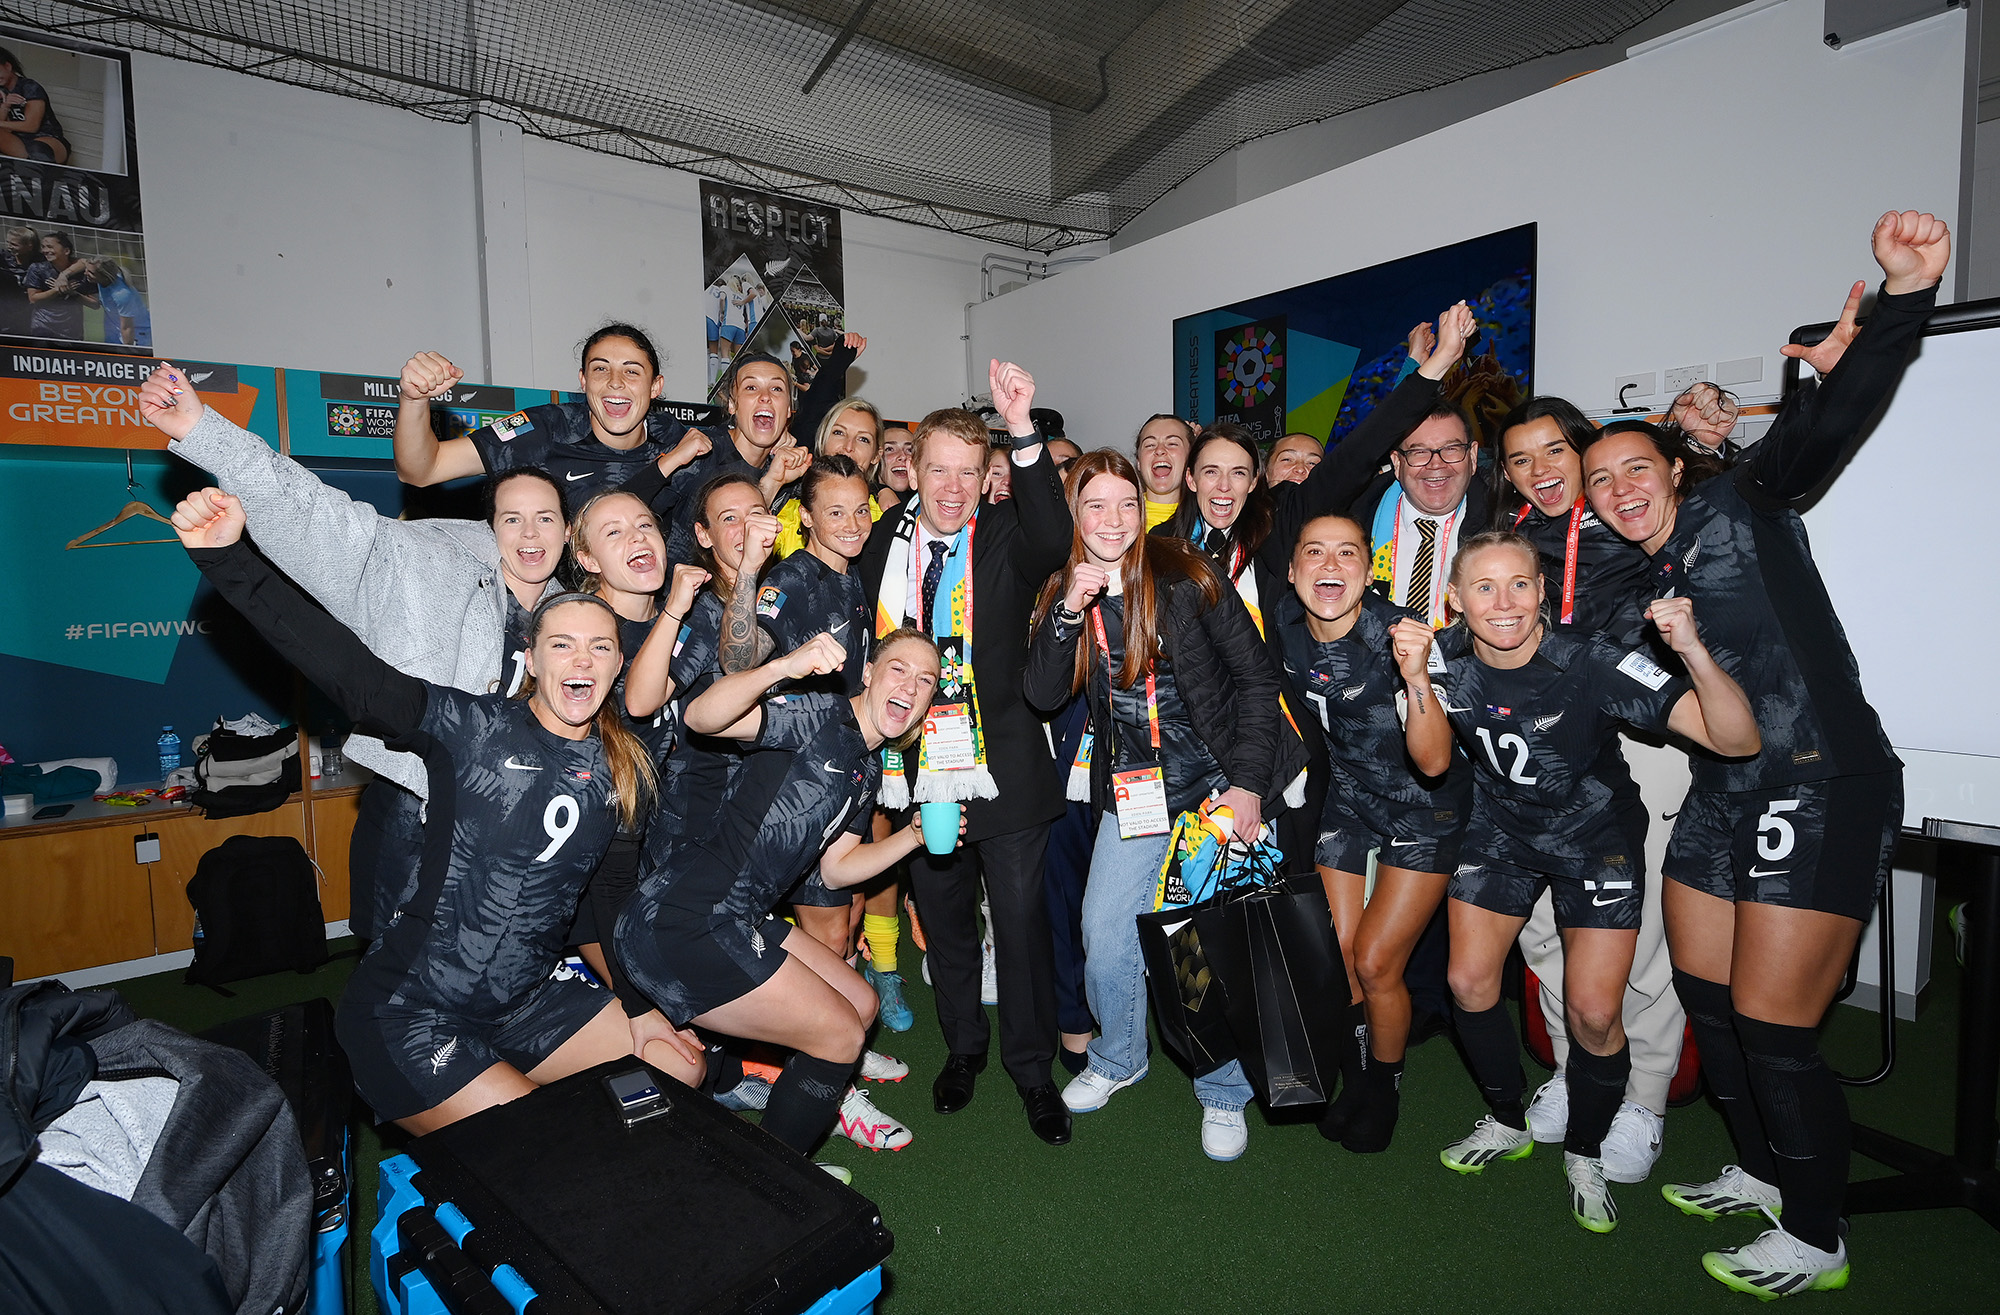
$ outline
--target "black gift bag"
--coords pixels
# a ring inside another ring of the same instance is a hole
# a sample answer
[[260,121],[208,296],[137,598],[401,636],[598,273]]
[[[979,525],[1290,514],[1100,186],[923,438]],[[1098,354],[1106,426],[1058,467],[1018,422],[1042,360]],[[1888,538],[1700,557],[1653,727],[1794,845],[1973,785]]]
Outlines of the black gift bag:
[[1138,934],[1155,1023],[1165,1045],[1198,1075],[1209,1073],[1237,1057],[1236,1042],[1227,1017],[1222,988],[1205,955],[1191,907],[1178,907],[1137,915]]
[[1222,983],[1225,1010],[1247,1078],[1270,1109],[1323,1103],[1330,1098],[1339,1075],[1339,1032],[1351,997],[1327,898],[1316,876],[1291,876],[1243,894],[1226,894],[1191,910],[1207,960]]

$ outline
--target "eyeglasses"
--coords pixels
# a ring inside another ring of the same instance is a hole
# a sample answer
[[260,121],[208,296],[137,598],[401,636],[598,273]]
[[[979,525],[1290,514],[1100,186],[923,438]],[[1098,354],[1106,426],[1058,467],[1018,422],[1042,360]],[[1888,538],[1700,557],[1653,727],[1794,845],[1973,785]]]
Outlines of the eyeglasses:
[[1435,459],[1442,459],[1446,465],[1455,465],[1464,461],[1471,449],[1471,443],[1461,442],[1434,449],[1427,448],[1411,449],[1399,448],[1395,450],[1412,468],[1425,468]]

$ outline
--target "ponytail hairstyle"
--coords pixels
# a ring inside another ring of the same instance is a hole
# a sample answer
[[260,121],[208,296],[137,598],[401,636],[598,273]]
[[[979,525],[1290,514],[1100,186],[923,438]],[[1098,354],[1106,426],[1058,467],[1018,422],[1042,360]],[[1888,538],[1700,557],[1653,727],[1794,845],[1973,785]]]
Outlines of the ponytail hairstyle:
[[[1530,539],[1510,529],[1494,529],[1470,536],[1461,543],[1454,555],[1448,575],[1448,583],[1454,587],[1459,585],[1464,573],[1464,564],[1474,552],[1497,547],[1510,548],[1526,555],[1532,565],[1533,572],[1543,583],[1543,597],[1540,609],[1540,620],[1544,636],[1554,628],[1553,612],[1548,596],[1546,577],[1543,572],[1540,551]],[[1462,611],[1452,618],[1451,626],[1464,627],[1464,619]]]
[[867,485],[866,473],[849,456],[838,454],[830,456],[816,456],[804,475],[800,477],[799,500],[805,510],[813,511],[821,489],[828,480],[839,478],[859,478]]
[[1573,402],[1557,396],[1537,396],[1513,408],[1501,422],[1489,478],[1494,528],[1511,529],[1516,513],[1527,502],[1507,476],[1506,435],[1513,429],[1545,418],[1554,421],[1564,440],[1581,458],[1583,451],[1598,437],[1598,429]]
[[[570,522],[567,565],[570,578],[576,580],[578,591],[594,596],[603,585],[600,576],[584,569],[578,556],[579,551],[587,550],[585,544],[592,515],[600,505],[613,498],[626,497],[638,502],[648,515],[653,515],[657,526],[657,516],[640,495],[621,489],[612,489],[595,495],[586,501]],[[662,526],[662,540],[666,536]]]
[[[709,520],[709,504],[715,494],[732,485],[741,484],[757,492],[760,506],[763,500],[762,489],[758,481],[739,469],[716,475],[704,483],[696,495],[696,513],[694,524],[713,533]],[[695,563],[709,573],[712,582],[719,582],[722,575],[712,549],[701,544],[698,538],[694,541]],[[772,563],[767,559],[767,567]]]
[[[613,691],[608,691],[592,722],[601,744],[611,778],[616,810],[623,828],[634,829],[652,805],[658,789],[658,772],[650,754],[627,727]],[[618,633],[618,616],[608,603],[593,593],[573,592],[554,594],[540,601],[531,616],[526,639],[531,653],[538,642],[549,614],[558,606],[581,603],[597,605],[612,617],[614,641]],[[526,675],[514,699],[524,701],[533,695],[538,685],[533,673]]]
[[[935,664],[940,660],[935,640],[916,626],[904,625],[875,640],[868,664],[871,668],[882,659],[892,646],[905,642],[917,642],[931,653]],[[893,741],[885,742],[885,747],[900,751],[908,749],[921,737],[925,717],[917,716],[904,734]]]
[[[1251,560],[1271,531],[1274,518],[1274,501],[1265,480],[1262,455],[1250,430],[1239,424],[1225,421],[1208,427],[1191,441],[1184,469],[1191,477],[1201,452],[1214,442],[1233,443],[1249,457],[1252,473],[1251,484],[1232,530],[1232,540],[1243,548],[1245,565]],[[1167,534],[1192,543],[1202,523],[1194,495],[1183,488],[1184,494],[1168,523]]]
[[[1111,675],[1117,688],[1131,688],[1160,657],[1160,595],[1178,578],[1188,578],[1201,592],[1207,607],[1219,603],[1223,586],[1205,556],[1180,539],[1145,532],[1142,517],[1138,536],[1121,561],[1125,625],[1124,655],[1119,670]],[[1130,459],[1113,449],[1097,449],[1076,459],[1065,474],[1066,494],[1073,520],[1072,546],[1064,569],[1051,576],[1040,593],[1030,627],[1039,626],[1063,595],[1069,570],[1086,558],[1080,527],[1080,505],[1085,487],[1098,475],[1108,474],[1131,485],[1143,503],[1143,486]],[[1095,646],[1089,640],[1078,643],[1071,692],[1081,692],[1087,682]]]
[[632,342],[647,359],[653,376],[659,376],[660,364],[658,353],[650,338],[644,331],[628,323],[612,322],[604,325],[593,332],[585,339],[580,348],[580,369],[587,372],[590,354],[601,342],[609,338],[623,338]]
[[1673,494],[1677,503],[1695,486],[1727,470],[1730,465],[1716,456],[1691,450],[1694,446],[1678,430],[1670,432],[1660,426],[1641,420],[1630,419],[1611,422],[1596,433],[1592,443],[1621,434],[1638,433],[1651,444],[1667,464],[1669,471],[1676,463],[1682,467]]

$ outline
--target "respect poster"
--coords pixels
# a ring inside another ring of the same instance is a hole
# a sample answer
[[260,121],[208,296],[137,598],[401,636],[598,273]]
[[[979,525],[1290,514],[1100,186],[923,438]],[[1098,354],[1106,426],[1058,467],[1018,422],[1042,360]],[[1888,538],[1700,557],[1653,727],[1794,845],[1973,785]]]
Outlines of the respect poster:
[[843,261],[839,209],[703,180],[701,190],[708,398],[717,400],[724,375],[740,352],[763,352],[789,364],[800,388],[808,386],[821,363],[846,334]]

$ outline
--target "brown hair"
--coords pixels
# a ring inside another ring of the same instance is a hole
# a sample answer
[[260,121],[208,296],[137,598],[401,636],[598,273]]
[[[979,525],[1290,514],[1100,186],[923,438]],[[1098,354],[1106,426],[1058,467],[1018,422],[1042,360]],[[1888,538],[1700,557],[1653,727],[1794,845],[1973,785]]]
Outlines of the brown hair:
[[[882,659],[893,646],[906,641],[919,642],[929,650],[935,663],[939,658],[935,640],[917,627],[904,625],[875,640],[868,664],[871,668]],[[901,751],[908,748],[921,736],[925,718],[919,715],[902,736],[887,742],[887,747]]]
[[[696,512],[694,524],[712,532],[709,520],[709,504],[714,495],[728,487],[739,484],[750,488],[757,493],[760,507],[763,503],[762,489],[758,481],[739,469],[730,471],[714,476],[704,483],[696,495]],[[695,564],[708,572],[712,581],[719,582],[722,576],[712,548],[704,545],[696,537],[694,550]],[[775,562],[775,554],[766,561],[766,569]]]
[[1628,419],[1613,422],[1600,429],[1583,451],[1601,441],[1626,433],[1633,433],[1644,437],[1667,464],[1669,473],[1677,462],[1682,468],[1678,481],[1672,486],[1676,504],[1696,485],[1727,470],[1728,464],[1713,455],[1694,452],[1679,431],[1671,432],[1644,420]]
[[[1233,422],[1220,422],[1208,428],[1190,444],[1185,469],[1191,476],[1201,452],[1213,442],[1230,442],[1248,455],[1252,471],[1250,486],[1233,528],[1233,539],[1247,554],[1245,561],[1254,556],[1270,533],[1275,515],[1272,497],[1264,473],[1262,457],[1250,430]],[[1182,498],[1170,519],[1167,533],[1192,542],[1202,523],[1195,498],[1191,495]]]
[[932,434],[941,431],[969,445],[978,447],[981,452],[980,463],[983,467],[992,446],[991,434],[982,418],[973,412],[962,408],[946,408],[932,411],[920,421],[913,434],[912,473],[913,479],[923,460],[927,441]]
[[[1127,550],[1121,564],[1125,619],[1125,648],[1120,670],[1111,676],[1114,686],[1130,689],[1161,655],[1159,628],[1160,590],[1178,576],[1188,578],[1200,589],[1206,605],[1213,606],[1220,600],[1223,585],[1205,557],[1179,538],[1144,533],[1143,520],[1138,538]],[[1069,570],[1085,557],[1080,525],[1080,504],[1084,488],[1099,474],[1109,474],[1132,485],[1136,493],[1143,488],[1130,460],[1115,450],[1101,448],[1078,457],[1065,474],[1066,494],[1073,520],[1072,546],[1064,569],[1051,576],[1039,596],[1030,627],[1039,626],[1062,595]],[[1078,643],[1071,693],[1081,692],[1088,678],[1094,647],[1091,642]]]
[[[636,827],[652,803],[659,787],[656,767],[648,751],[626,726],[614,689],[609,691],[594,716],[592,724],[598,735],[610,774],[621,824],[628,830]],[[618,643],[618,616],[609,603],[591,593],[562,593],[544,599],[533,612],[526,638],[531,652],[538,641],[549,613],[562,604],[587,603],[602,607],[613,619],[612,638]],[[525,701],[535,692],[537,681],[528,673],[514,698]]]

